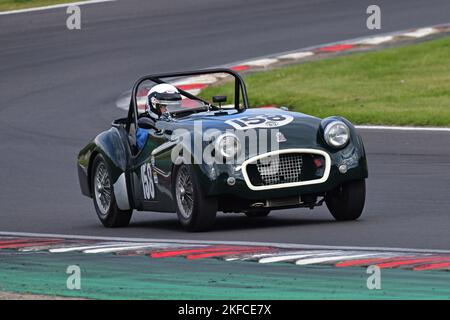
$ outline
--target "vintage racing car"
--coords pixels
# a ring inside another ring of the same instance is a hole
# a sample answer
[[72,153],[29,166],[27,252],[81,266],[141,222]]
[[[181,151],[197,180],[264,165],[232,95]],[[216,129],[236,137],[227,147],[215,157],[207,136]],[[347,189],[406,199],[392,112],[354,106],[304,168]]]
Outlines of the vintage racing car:
[[[218,212],[241,212],[250,217],[265,217],[271,210],[300,207],[313,208],[325,203],[335,220],[354,220],[361,216],[365,201],[365,180],[368,176],[367,162],[362,139],[350,122],[342,117],[335,116],[322,119],[296,112],[291,112],[286,108],[250,108],[245,85],[240,75],[232,70],[221,68],[188,72],[157,74],[141,78],[134,85],[127,117],[113,121],[111,128],[101,133],[79,152],[77,163],[80,187],[83,194],[92,198],[98,216],[105,227],[120,227],[128,225],[133,211],[176,212],[181,225],[189,231],[199,231],[211,228]],[[231,105],[222,105],[228,98],[224,96],[214,96],[210,101],[183,90],[178,90],[182,103],[173,109],[168,105],[162,116],[155,120],[138,107],[138,94],[144,83],[163,84],[179,78],[213,74],[222,74],[233,80],[235,90]],[[137,147],[136,135],[138,130],[147,130],[148,135],[142,148]],[[205,154],[211,157],[205,160]]]

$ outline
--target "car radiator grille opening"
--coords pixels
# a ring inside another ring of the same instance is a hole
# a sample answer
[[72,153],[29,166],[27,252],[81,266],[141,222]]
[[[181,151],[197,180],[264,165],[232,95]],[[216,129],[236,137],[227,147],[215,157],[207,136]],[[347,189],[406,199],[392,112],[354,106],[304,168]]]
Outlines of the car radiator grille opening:
[[258,158],[254,160],[249,160],[244,169],[245,173],[248,177],[250,186],[263,187],[292,186],[298,184],[309,183],[313,183],[324,177],[327,163],[323,154],[293,152],[291,153],[281,153],[273,154]]
[[257,160],[256,165],[263,185],[273,185],[283,183],[288,183],[299,182],[300,180],[303,164],[303,158],[301,154],[281,154]]

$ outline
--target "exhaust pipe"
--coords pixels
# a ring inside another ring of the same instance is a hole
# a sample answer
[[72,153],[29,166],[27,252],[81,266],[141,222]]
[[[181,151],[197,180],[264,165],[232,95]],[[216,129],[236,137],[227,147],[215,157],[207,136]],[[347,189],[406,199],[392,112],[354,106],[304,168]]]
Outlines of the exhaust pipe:
[[261,202],[258,202],[251,204],[251,207],[254,208],[260,208],[265,206],[265,203]]

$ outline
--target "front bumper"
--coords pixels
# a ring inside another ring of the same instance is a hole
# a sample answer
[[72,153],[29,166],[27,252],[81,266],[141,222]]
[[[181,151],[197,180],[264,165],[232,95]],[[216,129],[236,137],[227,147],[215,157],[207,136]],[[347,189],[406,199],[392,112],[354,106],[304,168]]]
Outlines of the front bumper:
[[[367,162],[364,151],[350,145],[343,149],[332,152],[322,149],[317,148],[313,149],[322,154],[326,152],[329,165],[323,179],[309,183],[286,184],[280,188],[280,185],[268,186],[261,188],[256,188],[250,184],[248,179],[242,169],[242,166],[230,164],[215,164],[211,166],[203,165],[198,168],[205,193],[209,196],[219,196],[217,197],[232,196],[240,199],[259,200],[265,200],[314,194],[319,195],[327,192],[348,181],[364,179],[368,177]],[[339,167],[343,165],[347,166],[347,171],[341,174]],[[229,177],[233,177],[235,181],[234,185],[230,185],[227,181]],[[298,148],[301,151],[307,150]]]

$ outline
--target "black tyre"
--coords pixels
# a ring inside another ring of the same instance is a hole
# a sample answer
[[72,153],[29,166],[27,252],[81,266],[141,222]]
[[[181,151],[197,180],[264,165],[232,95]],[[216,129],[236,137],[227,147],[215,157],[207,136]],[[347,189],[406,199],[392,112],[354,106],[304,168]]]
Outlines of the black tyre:
[[216,198],[206,197],[204,196],[203,191],[199,183],[192,166],[183,164],[176,169],[175,173],[173,194],[174,196],[176,206],[176,210],[180,224],[188,231],[204,231],[210,229],[214,224],[218,208],[218,202]]
[[93,162],[93,166],[91,178],[91,182],[94,206],[98,217],[103,225],[108,228],[123,227],[128,225],[132,216],[132,210],[121,210],[118,208],[114,194],[114,189],[112,185],[106,163],[102,155],[98,153]]
[[248,211],[244,212],[247,217],[252,218],[259,218],[266,217],[270,214],[270,210],[268,209],[254,209],[256,210]]
[[332,191],[327,193],[325,199],[327,207],[335,219],[339,221],[344,221],[355,220],[359,218],[363,212],[365,201],[365,180],[358,180],[345,183]]

